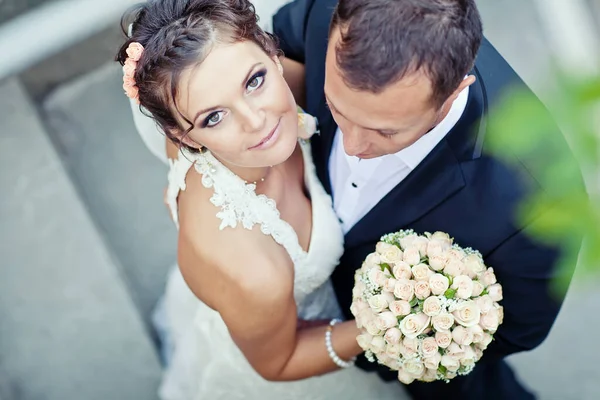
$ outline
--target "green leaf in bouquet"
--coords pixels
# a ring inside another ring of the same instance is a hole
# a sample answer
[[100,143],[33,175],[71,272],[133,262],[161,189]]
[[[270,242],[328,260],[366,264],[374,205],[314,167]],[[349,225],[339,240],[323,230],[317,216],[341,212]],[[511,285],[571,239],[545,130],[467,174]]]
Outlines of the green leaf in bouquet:
[[454,298],[456,294],[456,290],[451,288],[445,291],[444,296],[448,299],[454,299]]
[[447,372],[447,368],[441,365],[439,365],[438,368],[438,372],[444,375],[446,375]]
[[418,304],[418,299],[416,297],[412,297],[414,298],[408,303],[410,304],[411,308],[417,306]]
[[385,270],[389,271],[390,275],[394,278],[395,278],[393,274],[392,269],[390,265],[386,263],[381,263],[380,266],[382,271],[386,271]]

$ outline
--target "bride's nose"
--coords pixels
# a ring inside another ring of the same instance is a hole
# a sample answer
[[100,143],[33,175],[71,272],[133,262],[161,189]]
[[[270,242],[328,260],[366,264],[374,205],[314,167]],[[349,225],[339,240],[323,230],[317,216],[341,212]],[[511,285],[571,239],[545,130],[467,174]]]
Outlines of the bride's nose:
[[266,114],[265,110],[261,107],[254,104],[248,102],[241,110],[243,121],[243,127],[246,132],[263,132],[266,122]]

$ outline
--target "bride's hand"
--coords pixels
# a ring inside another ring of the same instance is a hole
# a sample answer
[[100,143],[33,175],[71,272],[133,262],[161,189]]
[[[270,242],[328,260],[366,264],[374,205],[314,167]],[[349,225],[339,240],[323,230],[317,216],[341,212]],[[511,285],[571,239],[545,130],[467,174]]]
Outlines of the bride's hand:
[[297,326],[297,330],[301,330],[316,327],[325,325],[329,324],[329,320],[306,320],[298,319]]

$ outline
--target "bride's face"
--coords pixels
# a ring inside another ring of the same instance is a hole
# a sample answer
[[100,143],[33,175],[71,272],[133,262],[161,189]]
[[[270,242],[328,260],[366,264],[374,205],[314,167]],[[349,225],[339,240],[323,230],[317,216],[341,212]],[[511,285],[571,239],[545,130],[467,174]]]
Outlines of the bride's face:
[[[276,60],[271,58],[255,43],[248,41],[231,44],[216,44],[202,63],[185,71],[181,76],[178,86],[177,106],[182,115],[193,123],[193,128],[183,142],[193,147],[206,147],[221,161],[233,166],[244,167],[262,167],[276,165],[284,161],[292,154],[297,142],[297,114],[295,101],[276,64]],[[186,122],[182,121],[183,126],[190,126]]]

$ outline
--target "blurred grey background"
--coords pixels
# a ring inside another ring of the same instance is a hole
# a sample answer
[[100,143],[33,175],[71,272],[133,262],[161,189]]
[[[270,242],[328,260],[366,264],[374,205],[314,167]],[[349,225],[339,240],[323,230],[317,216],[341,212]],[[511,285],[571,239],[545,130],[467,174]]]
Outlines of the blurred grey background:
[[[134,127],[128,102],[121,90],[121,68],[112,60],[123,39],[118,20],[124,10],[136,2],[121,0],[0,0],[0,400],[156,399],[161,367],[151,324],[151,311],[162,291],[166,275],[175,260],[175,230],[161,201],[167,169],[146,149]],[[552,57],[566,68],[581,74],[596,72],[600,61],[600,2],[596,0],[478,0],[487,36],[543,101],[552,82],[548,74]],[[600,376],[597,365],[595,333],[600,331],[600,319],[596,317],[600,299],[600,291],[595,284],[576,279],[550,338],[537,350],[510,358],[524,381],[544,399],[600,399]],[[281,0],[255,0],[262,5],[285,2]]]

